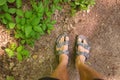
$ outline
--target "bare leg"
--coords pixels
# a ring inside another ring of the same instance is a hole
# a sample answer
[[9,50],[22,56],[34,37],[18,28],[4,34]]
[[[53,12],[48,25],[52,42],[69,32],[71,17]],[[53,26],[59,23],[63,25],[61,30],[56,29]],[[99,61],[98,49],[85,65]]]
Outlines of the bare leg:
[[52,77],[62,80],[69,80],[68,77],[67,68],[68,60],[68,56],[64,54],[61,54],[60,57],[60,62],[58,66],[55,70],[51,76]]
[[[67,53],[63,53],[59,54],[59,64],[51,76],[51,77],[56,78],[62,80],[69,80],[68,77],[67,67],[68,61],[68,55],[65,54]],[[57,51],[60,51],[58,50],[64,51],[68,50],[68,44],[64,44],[63,46],[59,47],[56,48]],[[60,39],[58,44],[60,44],[66,41],[69,41],[69,37],[65,37],[63,35],[61,39]]]
[[90,80],[99,79],[103,79],[100,75],[99,73],[98,73],[93,69],[89,67],[85,64],[84,63],[85,57],[81,55],[79,56],[77,56],[76,61],[76,68],[78,69],[80,76],[80,80]]
[[[78,69],[80,76],[80,80],[90,80],[99,79],[103,79],[98,72],[97,72],[93,69],[89,67],[85,64],[84,64],[86,57],[83,55],[77,55],[76,60],[76,68]],[[78,46],[78,51],[83,52],[87,52],[89,55],[89,50],[88,50],[81,46]],[[87,44],[87,41],[85,40],[82,41],[84,42],[82,43]],[[79,39],[77,40],[81,41],[81,39]]]

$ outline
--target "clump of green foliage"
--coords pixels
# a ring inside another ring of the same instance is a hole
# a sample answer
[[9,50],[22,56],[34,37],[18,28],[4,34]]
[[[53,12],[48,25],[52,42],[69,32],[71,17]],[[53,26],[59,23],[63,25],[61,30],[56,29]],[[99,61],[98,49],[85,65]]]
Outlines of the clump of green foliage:
[[60,2],[62,2],[62,0],[40,0],[38,1],[34,0],[30,0],[30,4],[31,8],[26,10],[23,10],[23,1],[21,0],[0,0],[0,22],[1,22],[6,25],[6,26],[9,30],[13,30],[14,32],[14,36],[19,42],[19,46],[16,46],[16,44],[10,44],[10,47],[6,48],[5,50],[9,57],[12,57],[17,56],[17,59],[20,61],[27,57],[29,57],[29,51],[25,49],[24,45],[29,44],[27,45],[33,46],[35,41],[36,40],[40,38],[40,36],[44,35],[46,33],[50,34],[51,30],[52,30],[55,28],[53,27],[56,22],[57,21],[51,20],[51,17],[56,9],[61,9],[61,7],[59,5]]
[[17,46],[15,43],[11,43],[8,48],[5,49],[5,50],[9,57],[13,57],[16,56],[19,61],[21,61],[26,58],[30,56],[30,55],[29,51],[25,49],[24,45],[29,44],[27,45],[34,46],[34,44],[35,40],[39,39],[41,36],[47,33],[50,34],[51,30],[52,30],[55,28],[53,27],[56,22],[57,21],[51,20],[51,17],[56,9],[60,10],[61,8],[59,4],[59,3],[66,2],[70,3],[72,9],[72,13],[77,11],[78,10],[87,10],[91,5],[95,4],[95,1],[93,0],[28,0],[29,2],[30,9],[23,9],[23,5],[26,4],[22,1],[24,0],[0,0],[0,22],[5,25],[7,29],[14,31],[14,37],[18,40],[19,44]]
[[89,6],[93,6],[95,4],[95,0],[71,0],[70,4],[72,9],[71,10],[73,15],[76,11],[83,10],[87,10],[91,7]]
[[5,80],[15,80],[13,76],[7,76]]

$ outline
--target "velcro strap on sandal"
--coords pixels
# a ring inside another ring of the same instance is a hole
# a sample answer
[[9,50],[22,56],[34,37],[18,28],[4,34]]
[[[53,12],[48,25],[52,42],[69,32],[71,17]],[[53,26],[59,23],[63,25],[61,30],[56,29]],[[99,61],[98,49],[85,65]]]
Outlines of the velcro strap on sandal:
[[82,55],[86,57],[86,60],[89,58],[90,54],[86,52],[81,52],[77,51],[77,53],[76,51],[77,55]]
[[57,47],[60,48],[65,45],[69,45],[69,41],[67,41],[57,44]]
[[79,45],[83,47],[88,50],[90,50],[90,46],[88,44],[84,44],[79,42],[80,43],[76,43]]
[[69,54],[69,51],[67,50],[62,50],[64,51],[61,50],[56,51],[59,53],[57,54],[64,54],[62,53],[66,54]]

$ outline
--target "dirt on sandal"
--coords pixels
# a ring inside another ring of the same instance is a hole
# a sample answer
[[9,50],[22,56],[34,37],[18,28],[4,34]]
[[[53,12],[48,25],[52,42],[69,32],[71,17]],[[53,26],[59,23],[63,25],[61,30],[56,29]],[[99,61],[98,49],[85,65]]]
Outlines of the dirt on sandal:
[[[74,56],[74,50],[75,36],[81,34],[87,36],[91,44],[92,49],[91,50],[90,56],[91,56],[86,63],[87,64],[102,74],[105,78],[105,80],[120,80],[120,1],[118,0],[96,0],[96,4],[88,13],[86,12],[80,12],[76,13],[74,17],[70,17],[69,6],[65,5],[62,11],[56,11],[53,17],[53,19],[57,20],[57,22],[55,26],[55,28],[50,35],[46,34],[45,36],[42,36],[40,40],[36,41],[34,48],[32,48],[28,47],[28,48],[31,52],[31,58],[27,59],[22,62],[18,62],[14,59],[9,59],[5,54],[0,57],[0,80],[5,80],[6,76],[14,76],[16,80],[39,80],[37,79],[45,76],[49,76],[54,70],[58,64],[58,60],[55,55],[54,53],[54,49],[55,41],[58,36],[65,31],[68,32],[70,39],[70,44],[69,48],[70,52],[70,59],[68,67],[69,74],[70,76],[70,80],[79,80],[78,72],[75,68],[74,61],[75,57]],[[0,36],[4,36],[2,35],[0,34]]]

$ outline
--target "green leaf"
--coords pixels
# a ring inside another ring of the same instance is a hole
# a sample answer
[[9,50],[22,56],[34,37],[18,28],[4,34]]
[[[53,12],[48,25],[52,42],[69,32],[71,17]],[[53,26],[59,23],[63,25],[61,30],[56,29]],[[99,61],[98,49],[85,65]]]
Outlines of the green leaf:
[[3,24],[7,24],[8,21],[4,18],[2,18],[2,22]]
[[47,24],[47,30],[53,30],[54,28],[52,24]]
[[23,46],[19,46],[17,49],[17,51],[18,53],[22,51],[24,47]]
[[54,4],[58,4],[59,2],[59,0],[54,0]]
[[18,38],[16,39],[20,38],[20,35],[19,34],[15,34],[15,38]]
[[21,32],[21,31],[15,33],[15,38],[19,39],[17,38],[23,38],[24,37]]
[[8,12],[8,6],[6,2],[2,7],[1,5],[1,7],[4,12]]
[[95,0],[90,0],[89,3],[89,5],[94,5],[95,4]]
[[10,14],[6,13],[4,16],[8,21],[12,21],[12,16]]
[[34,46],[34,41],[35,40],[31,39],[32,40],[28,39],[27,38],[26,43],[32,47]]
[[12,43],[10,44],[10,48],[13,52],[17,47],[16,43]]
[[24,25],[25,23],[25,18],[22,18],[21,20],[21,24]]
[[15,38],[18,38],[16,39],[20,38],[20,35],[19,34],[15,34]]
[[16,8],[11,8],[7,11],[11,14],[17,13],[16,12]]
[[17,59],[20,61],[24,60],[23,59],[22,55],[19,53],[17,53]]
[[41,26],[44,31],[46,31],[47,27],[44,22],[42,25],[43,26]]
[[34,17],[34,18],[31,23],[33,26],[38,25],[40,21],[40,18],[38,17]]
[[25,33],[20,30],[17,29],[16,31],[15,38],[19,37],[20,38],[25,39],[26,37],[25,38]]
[[12,29],[15,27],[15,23],[10,22],[9,24],[9,28]]
[[15,80],[13,76],[7,76],[5,80]]
[[22,54],[25,58],[29,57],[29,51],[24,49],[22,52]]
[[33,27],[34,31],[41,33],[44,33],[41,27],[38,25],[39,26],[35,26]]
[[80,5],[80,3],[76,1],[75,0],[75,5]]
[[[54,10],[58,9],[56,10],[62,10],[62,7],[58,5],[55,4],[56,9]],[[53,13],[54,13],[54,12],[53,11]]]
[[[50,1],[51,0],[43,0],[45,1],[44,5],[47,6],[49,5]],[[41,1],[41,3],[42,3],[42,2]]]
[[10,3],[16,2],[15,1],[15,0],[6,0]]
[[49,30],[47,30],[47,32],[49,35],[51,31]]
[[21,20],[17,15],[15,19],[16,23],[20,23]]
[[36,34],[39,34],[33,30],[32,30],[31,34],[32,40],[34,38],[35,39],[36,38]]
[[25,40],[21,40],[21,44],[25,44]]
[[32,11],[26,11],[25,14],[25,18],[31,18],[32,14]]
[[88,7],[84,4],[80,4],[80,9],[83,10],[88,10]]
[[36,11],[38,11],[38,7],[36,3],[37,2],[31,1],[33,10]]
[[14,56],[14,53],[11,49],[7,48],[5,50],[8,55],[10,58]]
[[30,35],[32,31],[32,26],[28,25],[26,26],[25,27],[25,35],[27,38],[31,36]]
[[17,8],[18,8],[22,7],[22,0],[16,0],[16,4]]
[[47,12],[46,13],[47,17],[51,17],[52,13],[49,11]]
[[0,0],[0,6],[5,4],[6,2],[6,0]]
[[[44,7],[42,2],[40,2],[38,6],[38,10],[37,15],[40,17],[42,17],[44,13]],[[47,0],[47,1],[48,1],[49,0]]]
[[22,10],[21,9],[17,9],[16,13],[18,17],[19,16],[23,17],[24,15]]
[[4,14],[0,14],[0,18],[4,18]]
[[21,28],[21,24],[17,24],[16,27],[18,31],[19,29],[19,32]]
[[54,20],[50,23],[54,25],[55,23],[56,25],[56,20]]
[[25,29],[24,31],[25,26],[23,25],[22,24],[21,29],[24,33]]

